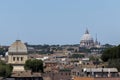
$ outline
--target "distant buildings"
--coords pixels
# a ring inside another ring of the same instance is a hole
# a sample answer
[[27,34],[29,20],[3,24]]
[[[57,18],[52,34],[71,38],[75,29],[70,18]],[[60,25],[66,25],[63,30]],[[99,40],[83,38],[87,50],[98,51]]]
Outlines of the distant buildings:
[[[102,78],[104,77],[105,79],[109,77],[119,77],[120,75],[117,69],[115,68],[101,68],[106,64],[102,64],[99,60],[100,64],[97,64],[97,61],[91,60],[90,59],[90,55],[95,56],[96,60],[99,55],[100,54],[92,54],[94,51],[94,53],[99,52],[102,50],[102,47],[98,41],[93,39],[88,30],[87,29],[85,33],[82,37],[81,41],[80,42],[80,46],[79,44],[73,45],[61,45],[63,46],[55,45],[27,45],[27,46],[19,40],[16,40],[9,48],[7,54],[7,63],[12,65],[13,67],[13,71],[11,77],[17,80],[27,79],[32,80],[43,80],[42,78],[43,76],[44,80],[92,80],[90,79],[95,80],[102,77]],[[32,71],[28,70],[24,70],[24,66],[25,62],[27,59],[36,59],[41,60],[43,61],[44,69],[44,73],[33,73]],[[85,56],[83,57],[70,57],[74,54],[80,54]],[[84,49],[84,52],[80,52],[79,49]],[[87,51],[90,51],[91,54],[87,54],[86,50]],[[5,60],[1,58],[1,60]],[[110,46],[108,45],[107,45],[108,47]],[[93,63],[96,62],[96,64]],[[103,79],[98,79],[101,80]],[[85,77],[87,78],[84,78]]]

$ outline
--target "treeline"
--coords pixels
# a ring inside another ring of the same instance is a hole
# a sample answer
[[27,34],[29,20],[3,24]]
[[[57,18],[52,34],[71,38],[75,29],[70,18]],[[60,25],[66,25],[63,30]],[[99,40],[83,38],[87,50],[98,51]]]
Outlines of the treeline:
[[101,59],[105,62],[106,62],[111,59],[120,59],[120,45],[112,48],[110,48],[106,49],[103,53],[101,57]]
[[67,46],[72,47],[79,47],[79,44],[71,45],[50,45],[46,44],[42,45],[32,45],[25,43],[27,47],[32,47],[36,49],[42,49],[55,48],[60,49],[64,47],[69,47]]
[[101,58],[104,62],[108,62],[107,68],[108,67],[113,68],[113,67],[118,69],[119,72],[120,70],[120,45],[112,48],[110,48],[105,50],[102,55]]
[[68,57],[70,58],[82,58],[86,57],[82,54],[73,54]]
[[[63,50],[64,48],[69,47],[71,48],[68,48],[68,52],[69,51],[75,50],[74,49],[70,47],[76,46],[74,47],[78,46],[79,48],[78,44],[72,45],[50,45],[46,44],[42,45],[31,45],[26,43],[26,45],[28,48],[29,53],[33,53],[46,54],[51,54],[55,51]],[[29,48],[32,48],[32,50],[29,50]]]

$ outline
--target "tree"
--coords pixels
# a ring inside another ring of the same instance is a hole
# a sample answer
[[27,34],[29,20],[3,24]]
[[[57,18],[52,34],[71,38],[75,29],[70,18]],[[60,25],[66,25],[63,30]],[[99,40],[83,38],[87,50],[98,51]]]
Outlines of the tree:
[[120,72],[120,66],[119,68],[120,64],[120,44],[119,46],[110,48],[105,50],[102,55],[101,58],[104,62],[108,62],[107,68],[108,67],[114,67],[118,69]]
[[7,64],[6,64],[2,61],[0,61],[0,76],[3,77],[10,77],[12,72],[13,67],[11,66],[13,65]]
[[5,56],[5,52],[7,52],[7,49],[5,48],[0,48],[0,55],[1,55]]
[[7,64],[5,68],[6,68],[6,74],[5,72],[6,77],[10,77],[13,69],[12,65],[8,64]]
[[111,48],[106,49],[103,53],[101,57],[101,59],[105,62],[106,62],[110,59],[119,59],[120,57],[120,44],[119,46]]
[[112,59],[114,60],[109,60],[108,63],[107,67],[113,68],[114,67],[118,69],[119,72],[120,70],[120,59]]
[[83,58],[85,56],[82,54],[73,54],[69,57],[72,58]]
[[24,66],[26,70],[31,70],[33,72],[43,72],[43,61],[41,60],[34,59],[30,59],[25,62],[25,66]]

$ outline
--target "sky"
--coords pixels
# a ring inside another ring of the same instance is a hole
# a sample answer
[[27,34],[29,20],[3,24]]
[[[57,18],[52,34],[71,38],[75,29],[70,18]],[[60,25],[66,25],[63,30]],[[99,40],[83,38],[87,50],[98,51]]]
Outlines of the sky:
[[19,39],[30,44],[62,44],[60,45],[67,44],[79,44],[80,40],[82,36],[85,32],[86,28],[88,28],[90,33],[95,40],[96,35],[97,33],[97,37],[101,44],[106,44],[106,43],[118,45],[120,43],[120,0],[0,0],[0,44],[3,45],[8,45],[12,44],[15,40]]

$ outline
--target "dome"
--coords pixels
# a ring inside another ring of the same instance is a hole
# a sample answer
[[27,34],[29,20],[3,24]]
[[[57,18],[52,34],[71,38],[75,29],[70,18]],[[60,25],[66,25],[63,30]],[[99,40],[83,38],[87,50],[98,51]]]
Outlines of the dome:
[[85,34],[83,35],[81,40],[84,41],[89,41],[93,40],[92,36],[89,34]]
[[17,41],[13,43],[9,48],[8,52],[13,53],[27,53],[27,48],[24,43],[23,43],[19,40],[15,40]]
[[91,35],[90,35],[88,30],[87,29],[84,35],[83,34],[81,41],[92,41],[93,39]]
[[94,41],[91,35],[90,35],[88,30],[87,29],[85,33],[82,37],[80,43],[80,47],[90,48],[94,46]]

